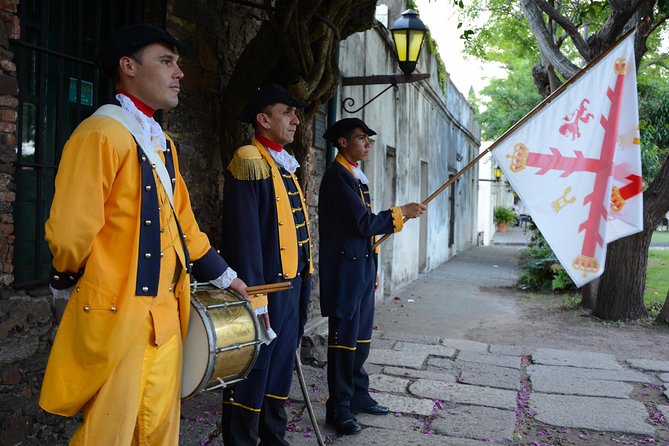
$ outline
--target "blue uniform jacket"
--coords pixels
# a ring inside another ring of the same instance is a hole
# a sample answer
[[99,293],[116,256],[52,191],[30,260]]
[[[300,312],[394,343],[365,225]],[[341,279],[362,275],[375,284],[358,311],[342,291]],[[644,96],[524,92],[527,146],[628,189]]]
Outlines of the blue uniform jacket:
[[[275,283],[285,281],[290,278],[284,276],[281,260],[276,199],[272,178],[242,180],[235,178],[228,169],[225,176],[223,211],[222,255],[239,276],[249,286]],[[268,300],[268,307],[271,326],[277,333],[283,322],[287,305],[285,299],[300,298],[300,320],[299,335],[301,336],[306,319],[311,287],[311,275],[306,267],[303,275],[300,296],[295,297],[293,290],[271,293]],[[254,368],[264,368],[268,359],[262,348]],[[307,255],[306,262],[307,267],[309,259]]]
[[318,210],[319,214],[320,258],[319,264],[321,311],[322,316],[351,319],[364,294],[373,291],[377,266],[377,259],[372,247],[372,236],[391,233],[401,229],[401,214],[397,207],[377,214],[372,213],[368,187],[357,180],[349,169],[341,162],[335,162],[325,173],[320,188]]

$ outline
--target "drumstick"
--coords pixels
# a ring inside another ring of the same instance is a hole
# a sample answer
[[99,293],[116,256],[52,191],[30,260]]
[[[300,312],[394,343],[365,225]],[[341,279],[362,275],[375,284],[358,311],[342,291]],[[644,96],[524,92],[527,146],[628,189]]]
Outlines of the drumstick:
[[249,295],[262,294],[276,292],[291,289],[293,285],[288,281],[283,282],[263,285],[251,286],[246,287],[246,290]]

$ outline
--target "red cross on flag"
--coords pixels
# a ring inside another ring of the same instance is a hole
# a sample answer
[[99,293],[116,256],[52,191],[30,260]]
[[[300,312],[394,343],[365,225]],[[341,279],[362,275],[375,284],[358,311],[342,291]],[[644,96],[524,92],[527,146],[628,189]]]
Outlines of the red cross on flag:
[[643,230],[640,145],[633,32],[547,105],[504,139],[492,152],[506,177],[526,206],[535,223],[576,285],[580,287],[603,274],[607,243]]

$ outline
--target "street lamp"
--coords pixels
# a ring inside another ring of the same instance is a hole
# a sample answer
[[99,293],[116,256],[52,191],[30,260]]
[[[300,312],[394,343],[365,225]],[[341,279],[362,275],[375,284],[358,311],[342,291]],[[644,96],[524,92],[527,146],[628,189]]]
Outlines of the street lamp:
[[481,178],[483,179],[478,179],[478,181],[489,182],[499,182],[501,178],[503,173],[501,168],[498,166],[494,166],[493,171],[494,179],[487,179]]
[[423,22],[418,17],[418,13],[410,8],[402,13],[400,18],[394,22],[390,28],[393,38],[400,68],[406,75],[410,75],[415,69],[416,65],[423,43],[427,29]]
[[367,85],[390,84],[389,86],[357,109],[350,109],[346,106],[354,106],[355,100],[350,97],[342,99],[342,109],[348,113],[355,114],[391,88],[397,91],[399,83],[410,83],[429,78],[429,73],[412,74],[415,69],[417,61],[421,51],[427,29],[414,10],[409,9],[402,13],[400,18],[396,20],[390,28],[395,48],[395,52],[400,68],[404,74],[349,77],[342,77],[342,86],[358,86]]
[[498,166],[496,166],[493,170],[494,178],[495,176],[495,181],[500,181],[500,180],[502,176],[502,169]]

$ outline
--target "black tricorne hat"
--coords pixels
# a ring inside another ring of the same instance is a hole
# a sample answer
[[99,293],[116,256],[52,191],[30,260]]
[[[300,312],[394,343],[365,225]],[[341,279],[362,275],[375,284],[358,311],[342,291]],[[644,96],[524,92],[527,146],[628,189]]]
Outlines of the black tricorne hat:
[[275,84],[265,86],[260,87],[242,110],[238,114],[239,120],[246,123],[254,123],[257,115],[266,107],[278,103],[284,103],[292,107],[301,108],[307,105],[293,96],[283,88]]
[[180,52],[182,48],[179,41],[166,31],[149,24],[142,23],[125,26],[117,30],[103,42],[98,57],[98,64],[105,74],[113,78],[117,63],[121,57],[130,55],[144,46],[157,42],[163,42],[176,47]]
[[375,136],[377,133],[366,125],[365,122],[358,118],[345,118],[336,122],[329,127],[323,135],[323,138],[332,143],[336,144],[339,138],[346,132],[352,129],[360,128],[369,136]]

